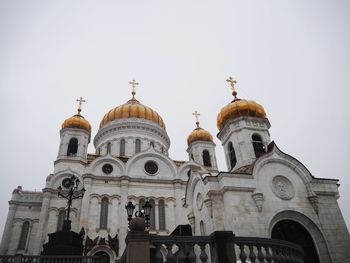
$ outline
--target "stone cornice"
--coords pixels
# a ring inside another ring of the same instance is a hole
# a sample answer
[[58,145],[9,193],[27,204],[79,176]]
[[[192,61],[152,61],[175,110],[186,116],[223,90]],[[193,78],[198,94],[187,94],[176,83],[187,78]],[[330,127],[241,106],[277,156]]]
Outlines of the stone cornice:
[[124,180],[131,182],[149,183],[152,184],[156,183],[171,184],[177,184],[186,185],[187,183],[188,182],[177,178],[175,179],[160,179],[152,178],[148,179],[144,178],[136,178],[128,176],[113,177],[109,176],[100,176],[89,174],[84,174],[83,176],[84,180],[86,178],[90,178],[94,180],[103,181],[107,181],[120,182]]
[[232,191],[237,192],[254,192],[256,188],[254,187],[242,187],[230,186],[226,186],[218,190],[212,190],[208,191],[207,195],[210,197],[214,195],[222,195],[226,192]]
[[87,160],[84,160],[80,157],[66,157],[62,158],[58,157],[60,158],[54,161],[54,165],[64,162],[65,163],[77,163],[81,164],[85,166],[87,165]]

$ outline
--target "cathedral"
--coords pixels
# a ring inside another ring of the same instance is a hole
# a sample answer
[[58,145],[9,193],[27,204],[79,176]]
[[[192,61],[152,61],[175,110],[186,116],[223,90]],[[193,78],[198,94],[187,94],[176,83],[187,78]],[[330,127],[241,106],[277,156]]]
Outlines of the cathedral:
[[[73,201],[70,216],[73,232],[85,231],[84,255],[108,254],[111,262],[115,262],[125,250],[125,240],[128,230],[128,221],[125,206],[130,200],[139,210],[147,200],[152,205],[149,232],[159,235],[169,235],[179,225],[191,225],[193,235],[208,235],[217,230],[232,231],[235,235],[261,237],[281,239],[297,243],[305,249],[307,262],[346,262],[350,256],[350,240],[348,231],[337,201],[339,196],[337,179],[317,178],[299,161],[281,150],[271,138],[269,132],[270,124],[263,106],[253,101],[239,98],[235,89],[236,81],[230,77],[227,81],[232,86],[233,98],[224,106],[216,105],[218,138],[224,151],[227,167],[224,172],[218,170],[213,136],[200,125],[196,111],[196,126],[187,139],[188,159],[183,161],[173,160],[169,155],[170,139],[161,115],[141,102],[135,93],[136,81],[129,82],[133,86],[132,96],[127,102],[108,111],[102,118],[96,136],[91,138],[91,125],[81,113],[82,97],[79,101],[78,113],[63,121],[60,132],[60,141],[53,171],[46,179],[45,187],[41,192],[27,191],[20,186],[13,190],[0,248],[0,255],[39,255],[50,234],[62,229],[67,210],[67,200],[58,195],[58,190],[66,187],[65,180],[73,175],[78,179],[85,192],[82,198]],[[88,153],[88,145],[93,138],[95,153]]]

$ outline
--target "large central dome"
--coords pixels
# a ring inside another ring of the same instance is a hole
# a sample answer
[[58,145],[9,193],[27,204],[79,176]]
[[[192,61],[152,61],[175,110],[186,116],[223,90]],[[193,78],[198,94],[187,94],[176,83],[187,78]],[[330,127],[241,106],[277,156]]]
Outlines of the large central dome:
[[128,101],[124,104],[120,105],[106,113],[100,123],[100,128],[113,121],[116,120],[128,118],[136,118],[148,120],[158,125],[165,130],[165,125],[160,115],[155,111],[149,107],[142,104],[137,100],[134,97]]

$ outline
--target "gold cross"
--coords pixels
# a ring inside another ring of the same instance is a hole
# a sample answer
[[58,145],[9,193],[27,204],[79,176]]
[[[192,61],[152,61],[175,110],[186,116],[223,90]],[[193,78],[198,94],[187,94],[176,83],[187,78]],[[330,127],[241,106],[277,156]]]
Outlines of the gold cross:
[[132,85],[132,95],[134,99],[135,93],[136,95],[135,89],[137,85],[139,85],[139,83],[138,83],[134,80],[133,80],[128,83],[131,85]]
[[236,80],[231,77],[229,77],[226,81],[230,84],[233,92],[232,93],[236,100],[237,96],[237,91],[235,85],[237,84],[237,80]]
[[78,112],[80,115],[82,103],[87,101],[85,100],[81,97],[78,99],[75,100],[79,103],[78,110]]
[[195,116],[196,122],[196,124],[199,129],[199,118],[200,114],[196,111],[193,113],[191,113]]

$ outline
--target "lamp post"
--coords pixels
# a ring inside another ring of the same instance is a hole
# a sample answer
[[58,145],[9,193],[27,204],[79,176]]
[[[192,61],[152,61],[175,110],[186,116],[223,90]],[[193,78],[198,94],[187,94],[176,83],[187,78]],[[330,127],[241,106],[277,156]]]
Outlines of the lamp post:
[[[142,207],[142,210],[136,211],[135,214],[135,220],[142,222],[140,221],[142,221],[146,224],[143,226],[143,230],[144,230],[144,226],[147,228],[145,229],[149,229],[150,223],[149,225],[150,219],[150,215],[152,207],[152,206],[147,199],[145,203]],[[125,205],[127,212],[130,230],[142,230],[137,226],[133,227],[132,221],[135,208],[135,207],[131,201],[129,201],[127,205]],[[139,220],[138,218],[143,219],[143,220]]]
[[59,197],[62,197],[68,200],[67,211],[67,215],[65,221],[64,219],[63,227],[63,231],[70,231],[71,227],[71,221],[69,220],[71,207],[73,199],[82,198],[85,192],[84,186],[82,189],[78,190],[78,187],[80,183],[80,180],[75,176],[73,175],[69,178],[65,178],[62,182],[63,187],[67,189],[68,190],[62,190],[64,189],[60,186],[57,188]]

